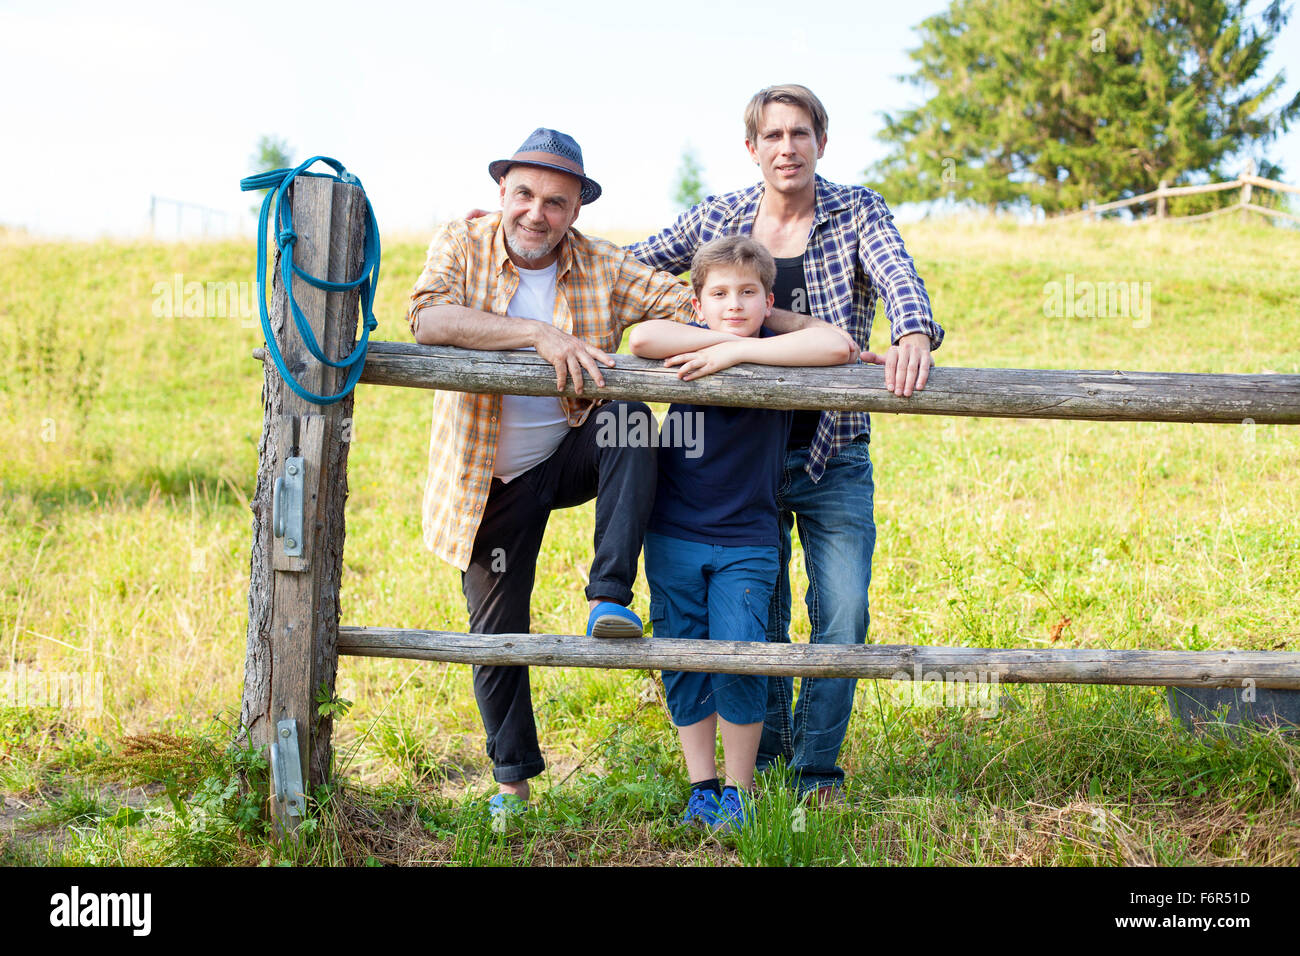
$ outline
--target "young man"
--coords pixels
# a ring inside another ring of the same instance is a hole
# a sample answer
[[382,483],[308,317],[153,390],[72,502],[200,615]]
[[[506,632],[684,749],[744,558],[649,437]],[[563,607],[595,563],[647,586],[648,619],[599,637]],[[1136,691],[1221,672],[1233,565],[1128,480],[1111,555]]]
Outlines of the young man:
[[[658,489],[644,546],[656,638],[763,641],[778,568],[778,488],[792,413],[765,409],[673,404],[667,419],[679,421],[698,416],[702,447],[688,449],[660,440]],[[634,355],[663,359],[687,381],[743,362],[779,365],[831,365],[856,360],[856,350],[828,325],[760,339],[764,321],[771,315],[776,268],[769,253],[751,238],[729,237],[703,244],[692,258],[693,307],[706,328],[652,320],[636,326],[629,341]],[[740,827],[747,819],[741,795],[753,789],[756,756],[768,700],[766,677],[663,671],[671,719],[678,728],[691,786],[684,822]],[[719,788],[715,760],[715,737],[719,732],[723,743],[727,786]]]
[[[944,332],[933,319],[928,297],[882,198],[870,189],[829,183],[814,171],[827,143],[827,115],[821,103],[807,88],[793,84],[764,89],[753,97],[745,110],[746,146],[763,179],[748,189],[708,199],[684,213],[671,227],[627,249],[639,260],[658,269],[681,273],[700,244],[722,235],[749,235],[764,245],[776,259],[775,307],[823,319],[852,336],[865,360],[885,365],[885,386],[902,398],[923,387]],[[806,597],[813,643],[863,644],[868,630],[868,593],[875,534],[868,415],[860,412],[796,412],[785,461],[780,492],[780,575],[769,616],[767,640],[788,643],[791,599],[788,570],[792,526],[797,517],[809,581]],[[783,757],[798,779],[799,789],[822,801],[833,797],[845,777],[837,761],[850,716],[856,680],[805,677],[793,710],[793,678],[769,678],[769,704],[758,756],[759,770]],[[891,346],[883,358],[867,350],[877,295],[883,297],[892,328]]]
[[[620,413],[614,402],[592,416],[590,399],[506,396],[440,391],[435,395],[423,521],[426,547],[461,570],[471,633],[528,633],[536,560],[551,509],[572,507],[596,497],[594,557],[585,594],[589,601],[588,634],[640,638],[642,623],[629,608],[644,532],[655,493],[655,448],[600,445],[600,418]],[[585,175],[580,147],[569,135],[538,128],[511,158],[494,161],[487,169],[499,186],[503,211],[476,220],[451,222],[431,242],[425,267],[411,295],[408,318],[417,343],[480,349],[534,349],[556,369],[557,392],[571,375],[580,394],[584,369],[602,387],[601,365],[610,366],[625,326],[649,317],[691,321],[691,292],[685,285],[636,261],[612,243],[586,237],[572,228],[581,207],[598,199],[601,187]],[[517,812],[529,798],[529,779],[545,769],[535,729],[527,667],[483,666],[474,668],[475,691],[500,792],[493,799],[493,812]],[[647,406],[634,402],[621,414],[650,416]]]

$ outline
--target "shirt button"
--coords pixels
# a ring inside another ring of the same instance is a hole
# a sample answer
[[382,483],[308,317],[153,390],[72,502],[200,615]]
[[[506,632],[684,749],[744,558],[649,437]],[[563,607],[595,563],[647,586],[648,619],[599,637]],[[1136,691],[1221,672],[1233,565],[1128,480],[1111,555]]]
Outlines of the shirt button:
[[497,420],[496,416],[492,416],[490,419],[491,423],[495,423],[498,421]]

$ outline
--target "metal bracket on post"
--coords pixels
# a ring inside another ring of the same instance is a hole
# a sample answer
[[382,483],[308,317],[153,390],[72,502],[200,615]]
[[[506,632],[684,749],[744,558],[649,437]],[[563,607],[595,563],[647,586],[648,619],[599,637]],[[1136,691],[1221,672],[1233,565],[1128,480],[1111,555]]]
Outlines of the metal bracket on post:
[[273,797],[277,805],[277,814],[300,820],[305,816],[305,797],[297,735],[296,721],[290,719],[277,722],[277,736],[270,746]]
[[273,494],[273,533],[276,538],[283,538],[284,555],[299,558],[303,555],[303,496],[305,465],[303,457],[292,457],[287,459],[285,466],[285,474],[276,478]]

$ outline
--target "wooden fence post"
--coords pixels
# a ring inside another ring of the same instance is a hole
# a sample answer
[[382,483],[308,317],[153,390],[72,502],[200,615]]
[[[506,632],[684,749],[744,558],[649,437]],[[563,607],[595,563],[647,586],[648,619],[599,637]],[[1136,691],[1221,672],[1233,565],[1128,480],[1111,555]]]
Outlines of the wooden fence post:
[[1167,199],[1164,193],[1168,187],[1166,179],[1161,179],[1158,184],[1157,193],[1157,204],[1156,213],[1157,219],[1162,220],[1166,218],[1167,212]]
[[[296,731],[301,778],[305,792],[330,779],[332,717],[318,715],[317,691],[334,698],[349,442],[351,437],[352,396],[327,407],[309,403],[288,389],[271,360],[264,363],[264,421],[260,444],[253,526],[245,680],[240,716],[242,738],[254,746],[291,742],[286,720]],[[359,274],[364,255],[366,206],[362,189],[326,178],[298,177],[289,192],[296,238],[294,264],[306,273],[333,281],[352,280]],[[358,315],[358,290],[326,293],[295,277],[293,292],[324,353],[337,361],[354,342]],[[277,254],[270,314],[272,327],[287,368],[308,392],[334,394],[347,373],[324,365],[310,355],[298,334],[281,281]],[[278,478],[302,477],[302,540],[290,543],[292,530],[277,538],[273,524],[273,501]],[[275,779],[271,779],[271,810],[278,832],[292,832],[301,818],[301,807],[275,798]],[[302,460],[301,468],[287,462],[290,457]],[[281,775],[288,769],[279,756]]]
[[[1249,222],[1251,217],[1248,207],[1250,203],[1252,195],[1252,184],[1249,180],[1243,181],[1240,204],[1241,206],[1241,218],[1243,222]],[[1256,172],[1256,166],[1253,159],[1248,159],[1246,165],[1244,173],[1246,177],[1254,176]]]

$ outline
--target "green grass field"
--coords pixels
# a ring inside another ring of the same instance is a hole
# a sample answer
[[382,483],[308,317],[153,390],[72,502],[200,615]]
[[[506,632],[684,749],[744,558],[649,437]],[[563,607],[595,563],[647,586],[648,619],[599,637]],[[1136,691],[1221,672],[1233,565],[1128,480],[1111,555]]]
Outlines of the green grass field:
[[[1274,732],[1192,737],[1170,719],[1161,688],[1006,686],[996,716],[909,700],[905,685],[863,681],[843,754],[848,801],[828,810],[804,811],[769,779],[754,827],[735,842],[677,830],[686,780],[655,674],[535,668],[533,697],[550,770],[535,782],[535,809],[508,833],[491,830],[481,800],[493,787],[466,665],[343,659],[338,693],[355,703],[335,731],[342,786],[321,794],[298,846],[274,846],[241,782],[265,774],[260,756],[228,750],[242,685],[253,486],[261,411],[260,329],[235,317],[156,317],[155,283],[247,281],[254,271],[252,244],[46,243],[0,238],[0,410],[5,453],[0,462],[0,692],[49,674],[102,675],[103,710],[43,707],[0,696],[0,863],[433,863],[1300,864],[1300,745]],[[873,642],[1017,647],[1054,646],[1298,650],[1296,584],[1300,571],[1300,430],[1284,426],[1060,422],[875,415],[873,440],[878,538],[871,594]],[[927,222],[904,230],[947,336],[940,365],[1300,373],[1296,277],[1300,233],[1238,224],[1043,227]],[[464,630],[466,615],[457,572],[421,549],[419,522],[431,400],[427,392],[358,388],[342,603],[344,623]],[[571,634],[584,624],[591,507],[553,516],[532,601],[535,631]],[[1151,283],[1150,319],[1045,316],[1046,286],[1071,281]],[[424,240],[388,243],[378,299],[379,338],[407,341],[403,302],[422,264]],[[796,602],[795,632],[806,640],[808,619]],[[649,602],[641,579],[634,609]]]

